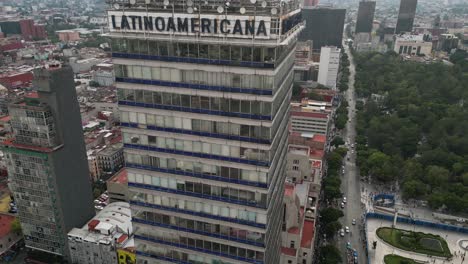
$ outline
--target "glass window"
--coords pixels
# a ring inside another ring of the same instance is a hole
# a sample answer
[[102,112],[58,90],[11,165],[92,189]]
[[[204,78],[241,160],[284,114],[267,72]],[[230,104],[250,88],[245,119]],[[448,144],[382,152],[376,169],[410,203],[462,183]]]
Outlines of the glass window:
[[252,61],[252,48],[250,47],[242,47],[242,61]]
[[240,101],[235,99],[231,99],[230,102],[230,112],[235,113],[241,112],[240,111]]
[[[250,114],[251,109],[250,108],[250,101],[246,101],[244,99],[241,103],[241,112],[244,113]],[[253,102],[253,104],[256,104],[256,102]]]
[[237,46],[231,46],[231,60],[234,61],[240,61],[241,59],[241,47]]
[[210,45],[209,48],[209,58],[211,59],[218,60],[219,58],[220,50],[220,46],[218,45]]

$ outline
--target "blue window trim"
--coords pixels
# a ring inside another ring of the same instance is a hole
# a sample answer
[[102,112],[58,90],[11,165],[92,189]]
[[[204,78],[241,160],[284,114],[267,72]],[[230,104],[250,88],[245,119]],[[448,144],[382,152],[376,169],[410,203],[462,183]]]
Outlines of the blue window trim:
[[133,102],[120,100],[118,102],[119,105],[134,106],[139,107],[159,109],[177,111],[196,113],[224,116],[243,118],[252,119],[262,120],[266,120],[271,121],[273,117],[270,115],[260,115],[240,113],[229,112],[221,111],[217,111],[201,109],[196,109],[185,107],[165,105],[153,104]]
[[274,69],[276,64],[272,63],[256,62],[246,61],[241,61],[221,60],[211,59],[191,58],[187,58],[171,56],[161,56],[138,54],[124,53],[112,52],[112,57],[115,58],[140,59],[143,60],[151,60],[171,62],[175,62],[194,63],[199,64],[222,65],[233,66],[248,67],[257,68]]
[[132,222],[134,222],[148,225],[166,228],[179,231],[197,234],[212,237],[241,243],[260,247],[265,247],[265,245],[266,244],[253,241],[242,239],[216,234],[211,233],[192,229],[180,227],[172,225],[163,224],[136,218],[132,218]]
[[143,165],[126,162],[125,166],[129,168],[141,169],[150,171],[154,171],[158,172],[167,173],[186,176],[205,179],[213,180],[238,184],[249,186],[252,186],[264,188],[268,188],[268,184],[264,183],[254,182],[242,180],[231,179],[219,176],[203,174],[202,173],[188,172],[172,169],[168,169],[158,168],[146,165]]
[[151,208],[180,213],[191,215],[218,220],[223,221],[241,224],[244,225],[260,228],[266,228],[266,224],[261,224],[254,222],[243,220],[226,217],[218,216],[209,214],[202,212],[196,212],[188,210],[171,207],[164,206],[130,200],[129,204],[136,205]]
[[256,208],[267,209],[267,207],[258,205],[257,202],[250,202],[231,199],[223,197],[214,196],[185,191],[176,190],[168,188],[160,187],[157,186],[144,184],[128,182],[128,186],[138,188],[158,191],[188,196],[195,197],[212,200],[215,201],[220,201],[241,205],[248,206]]
[[210,250],[207,250],[202,248],[198,248],[186,245],[183,245],[179,243],[170,242],[161,240],[159,239],[151,238],[147,238],[142,236],[136,235],[134,235],[134,238],[141,240],[149,241],[155,243],[167,245],[179,248],[188,249],[194,251],[202,252],[208,254],[216,256],[219,256],[245,262],[256,264],[261,264],[265,263],[263,261],[247,258],[235,256],[219,252],[215,252]]
[[[160,127],[152,125],[146,125],[146,129],[152,130],[184,134],[195,135],[207,137],[219,138],[223,139],[241,141],[262,144],[271,144],[271,140],[254,138],[239,136],[228,135],[215,133],[203,132],[188,130],[185,129],[169,128]],[[136,123],[132,123],[120,122],[120,126],[132,128],[139,128],[140,124]]]
[[248,160],[239,158],[225,157],[226,156],[213,155],[202,153],[191,152],[172,149],[168,149],[155,147],[151,146],[145,146],[141,145],[124,143],[124,147],[127,148],[137,149],[155,152],[175,154],[180,155],[196,157],[209,159],[220,160],[245,164],[260,166],[269,167],[270,163],[271,162],[252,160]]
[[234,93],[245,93],[259,95],[272,95],[274,91],[270,90],[265,90],[249,88],[243,88],[223,86],[216,86],[200,84],[196,84],[176,82],[165,81],[157,80],[152,80],[135,78],[115,77],[116,82],[128,83],[137,84],[154,85],[172,87],[185,88],[202,90],[215,91],[229,92]]

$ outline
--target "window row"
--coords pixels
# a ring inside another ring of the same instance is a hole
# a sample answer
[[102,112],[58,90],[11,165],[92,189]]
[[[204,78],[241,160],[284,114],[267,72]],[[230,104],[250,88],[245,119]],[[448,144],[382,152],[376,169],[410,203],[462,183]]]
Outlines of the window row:
[[162,56],[188,58],[192,58],[235,61],[273,63],[283,54],[288,51],[288,47],[293,45],[273,47],[269,48],[265,47],[240,46],[211,44],[195,43],[172,42],[132,39],[112,39],[112,52],[118,52],[136,54],[140,54],[156,56]]
[[226,72],[212,72],[192,69],[186,70],[174,68],[160,67],[153,67],[133,65],[114,65],[115,75],[116,77],[137,79],[156,80],[171,82],[197,84],[201,84],[213,86],[221,86],[251,89],[274,90],[274,76],[269,76],[254,74],[237,74]]
[[[168,258],[173,260],[182,261],[183,263],[206,264],[233,264],[233,263],[222,261],[215,257],[206,257],[199,254],[190,254],[169,249],[163,247],[155,246],[147,244],[137,243],[137,251],[142,253],[151,255],[161,257],[165,259]],[[138,257],[137,258],[137,264],[150,264],[159,263],[153,261],[149,262]]]
[[142,237],[153,239],[160,240],[168,242],[175,243],[183,247],[187,247],[200,249],[208,251],[211,253],[228,255],[235,258],[246,258],[251,259],[258,260],[262,261],[264,257],[264,253],[262,252],[252,250],[209,241],[210,240],[194,239],[174,232],[166,231],[155,229],[151,227],[146,227],[138,226],[135,231],[135,235]]
[[195,202],[189,199],[168,197],[164,195],[156,194],[153,195],[141,192],[137,192],[133,190],[129,190],[131,200],[146,203],[168,207],[177,208],[177,209],[190,211],[228,218],[252,222],[252,223],[265,224],[267,219],[266,214],[231,207],[224,204],[222,205],[216,205],[211,203],[211,201]]
[[118,88],[118,96],[119,100],[131,102],[183,107],[194,109],[201,109],[215,111],[221,111],[231,113],[242,113],[256,115],[263,115],[270,116],[272,115],[271,108],[271,102],[267,102],[243,100],[203,96],[180,94],[164,92],[160,92],[141,90],[126,89]]
[[220,177],[228,179],[248,181],[252,182],[267,183],[267,173],[265,172],[241,169],[207,164],[197,162],[178,160],[171,158],[166,158],[151,156],[145,154],[141,155],[142,154],[125,153],[125,161],[128,163],[150,166],[154,168],[168,169],[197,174],[202,174]]
[[162,128],[173,128],[199,132],[213,133],[218,134],[237,136],[252,138],[270,140],[270,128],[266,127],[258,126],[243,125],[227,122],[203,120],[191,118],[186,118],[171,116],[165,116],[146,113],[140,113],[124,111],[120,111],[120,118],[121,122],[139,124],[146,128],[146,125],[156,126]]
[[157,223],[166,225],[170,225],[174,227],[183,228],[205,233],[209,233],[215,235],[219,235],[230,238],[243,240],[255,242],[259,243],[263,243],[265,238],[265,234],[260,233],[252,231],[245,230],[219,224],[213,224],[205,222],[193,220],[175,216],[171,216],[154,212],[141,211],[134,214],[136,219],[140,219],[154,223]]
[[235,188],[214,186],[207,184],[183,180],[178,180],[171,178],[162,177],[132,173],[128,173],[128,183],[138,183],[176,190],[185,193],[191,193],[214,197],[220,197],[238,201],[253,202],[264,208],[266,207],[267,194],[264,194],[257,192],[242,190]]
[[123,132],[123,142],[127,144],[132,144],[136,145],[153,147],[165,149],[196,153],[241,159],[263,161],[269,162],[270,158],[269,156],[270,152],[266,150],[262,150],[237,146],[231,146],[224,144],[218,144],[205,142],[170,138],[140,134],[130,133]]

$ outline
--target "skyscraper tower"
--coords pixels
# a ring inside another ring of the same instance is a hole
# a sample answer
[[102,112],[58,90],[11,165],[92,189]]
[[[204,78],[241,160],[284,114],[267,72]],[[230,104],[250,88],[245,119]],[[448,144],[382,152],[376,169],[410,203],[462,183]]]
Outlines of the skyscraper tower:
[[280,258],[280,238],[282,215],[282,203],[288,133],[287,129],[293,76],[294,53],[298,34],[303,27],[298,1],[253,1],[238,2],[230,1],[167,0],[155,2],[134,0],[124,5],[119,1],[113,1],[108,12],[110,33],[115,68],[131,205],[133,214],[137,260],[141,263],[278,263]]
[[361,1],[359,4],[358,15],[357,17],[355,33],[371,33],[373,24],[376,2],[374,1]]
[[302,9],[302,16],[306,22],[306,27],[300,35],[300,40],[305,41],[312,40],[313,48],[315,50],[319,50],[325,46],[332,46],[341,47],[346,13],[346,9],[339,9],[322,6]]
[[95,214],[92,204],[92,194],[81,123],[81,118],[71,68],[57,66],[35,70],[33,83],[37,93],[21,101],[10,104],[9,109],[13,134],[13,139],[3,142],[3,150],[6,156],[7,166],[10,181],[9,185],[18,207],[18,214],[27,247],[68,258],[67,232],[73,228],[81,226]]
[[415,14],[417,6],[417,0],[401,0],[400,5],[398,18],[396,27],[395,34],[399,34],[403,32],[412,32],[415,16]]

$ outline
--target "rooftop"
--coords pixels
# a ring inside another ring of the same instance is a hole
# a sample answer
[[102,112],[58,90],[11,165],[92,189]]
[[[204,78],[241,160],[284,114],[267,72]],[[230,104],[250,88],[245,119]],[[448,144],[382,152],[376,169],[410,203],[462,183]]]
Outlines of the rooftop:
[[11,225],[12,223],[15,219],[15,217],[7,214],[0,214],[0,238],[5,236],[10,233],[11,229]]
[[304,223],[302,232],[301,247],[304,248],[311,248],[312,242],[313,236],[314,238],[315,228],[314,221],[309,220],[305,220]]
[[281,252],[282,254],[295,257],[296,255],[296,249],[293,248],[281,247]]
[[126,169],[124,168],[123,168],[107,181],[113,183],[127,184],[128,182],[128,173]]

